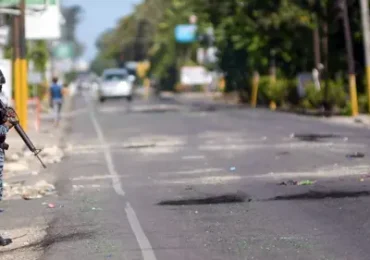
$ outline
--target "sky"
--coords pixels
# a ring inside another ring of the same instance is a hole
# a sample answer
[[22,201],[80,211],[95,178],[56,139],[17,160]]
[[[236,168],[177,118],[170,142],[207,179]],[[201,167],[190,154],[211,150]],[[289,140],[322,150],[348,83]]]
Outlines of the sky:
[[65,6],[76,5],[80,5],[84,11],[82,16],[82,20],[78,26],[76,35],[79,41],[85,45],[85,52],[82,58],[89,62],[94,59],[96,52],[95,43],[100,34],[107,29],[114,27],[120,18],[132,12],[135,5],[141,2],[143,0],[62,0],[62,4]]

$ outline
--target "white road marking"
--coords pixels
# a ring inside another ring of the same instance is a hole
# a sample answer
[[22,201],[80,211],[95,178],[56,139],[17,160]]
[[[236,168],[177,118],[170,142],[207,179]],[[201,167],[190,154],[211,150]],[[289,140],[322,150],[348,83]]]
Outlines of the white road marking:
[[225,171],[225,169],[219,168],[208,168],[204,169],[196,169],[183,171],[165,172],[159,173],[159,175],[187,175],[203,173],[211,173]]
[[[83,181],[98,180],[111,179],[116,177],[113,175],[95,175],[93,176],[82,176],[70,179],[73,181]],[[123,178],[125,176],[119,176],[119,178]]]
[[103,133],[94,113],[90,110],[90,117],[92,121],[99,140],[101,142],[109,173],[112,175],[112,181],[114,189],[116,193],[122,196],[125,196],[125,193],[121,185],[120,178],[117,172],[116,172],[112,157],[110,151],[110,150],[106,144],[106,142]]
[[184,156],[183,155],[182,160],[200,160],[205,159],[205,156],[203,155],[194,155],[190,156]]
[[142,252],[143,258],[145,260],[156,260],[156,256],[155,255],[152,247],[141,226],[136,214],[134,210],[131,206],[130,203],[127,202],[125,210],[126,212],[127,217],[131,227],[134,231],[137,240]]
[[226,184],[226,183],[238,181],[242,179],[247,179],[247,177],[240,176],[234,175],[226,175],[224,176],[211,176],[203,177],[187,178],[172,180],[165,180],[155,181],[156,184],[161,184],[170,185],[168,184],[179,185],[189,184],[194,185],[211,185]]
[[343,166],[334,165],[330,167],[323,167],[319,169],[311,171],[281,172],[277,172],[275,173],[271,172],[267,174],[253,175],[249,178],[255,178],[259,179],[270,178],[276,179],[285,178],[304,178],[302,177],[311,178],[320,178],[335,177],[356,176],[365,175],[369,173],[370,165]]
[[[144,260],[156,260],[156,255],[155,257],[154,251],[150,243],[141,226],[136,214],[134,210],[128,202],[125,209],[125,210],[130,225],[132,229],[141,250],[142,255]],[[103,147],[106,162],[109,172],[112,177],[112,181],[113,185],[115,191],[118,195],[125,196],[125,193],[122,187],[119,176],[115,169],[111,153],[106,141],[105,140],[103,132],[94,113],[92,109],[90,109],[89,113],[99,140]],[[88,103],[87,97],[85,96],[86,103]]]

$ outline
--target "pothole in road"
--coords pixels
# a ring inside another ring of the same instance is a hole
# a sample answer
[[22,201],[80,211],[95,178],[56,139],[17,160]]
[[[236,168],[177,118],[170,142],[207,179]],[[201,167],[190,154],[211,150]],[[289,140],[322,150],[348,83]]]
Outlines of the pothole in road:
[[308,192],[290,195],[287,195],[277,196],[269,200],[315,200],[331,198],[335,199],[346,198],[354,198],[361,197],[370,196],[370,191],[330,191],[326,192],[316,191],[310,191]]
[[250,202],[251,198],[246,194],[242,193],[238,193],[234,194],[227,194],[216,196],[212,196],[201,198],[194,198],[175,200],[167,200],[159,202],[157,205],[164,206],[173,206],[194,205],[202,205],[219,204],[238,203],[242,203],[246,201]]
[[316,142],[322,140],[320,139],[336,138],[340,138],[340,136],[339,135],[331,134],[294,134],[294,138],[296,138],[302,141],[312,142]]

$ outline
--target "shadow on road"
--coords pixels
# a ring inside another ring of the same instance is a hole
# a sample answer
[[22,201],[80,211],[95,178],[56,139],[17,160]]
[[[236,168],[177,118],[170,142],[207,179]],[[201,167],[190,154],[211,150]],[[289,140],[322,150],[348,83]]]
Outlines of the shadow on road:
[[237,203],[241,203],[247,201],[251,201],[251,200],[248,195],[241,193],[238,193],[234,194],[226,194],[218,196],[213,196],[202,198],[193,198],[177,200],[168,200],[159,202],[157,205],[166,206],[173,206],[194,205],[199,205],[216,204]]
[[333,134],[294,134],[294,138],[298,139],[301,141],[312,142],[316,142],[321,141],[321,139],[337,138],[341,138],[341,136]]
[[309,192],[299,193],[300,194],[287,195],[277,196],[271,199],[269,199],[269,201],[278,200],[314,200],[330,198],[336,199],[341,198],[354,198],[361,197],[370,196],[370,191],[323,191],[325,192],[317,191],[307,191]]

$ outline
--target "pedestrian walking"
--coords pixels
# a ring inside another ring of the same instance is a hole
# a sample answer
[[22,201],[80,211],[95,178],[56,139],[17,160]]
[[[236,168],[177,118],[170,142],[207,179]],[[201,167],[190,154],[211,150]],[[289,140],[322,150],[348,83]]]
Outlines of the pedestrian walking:
[[50,95],[52,107],[54,114],[54,125],[57,127],[59,124],[61,117],[61,112],[63,101],[63,87],[59,84],[58,83],[58,79],[57,77],[53,77],[52,82],[52,84],[50,88]]

